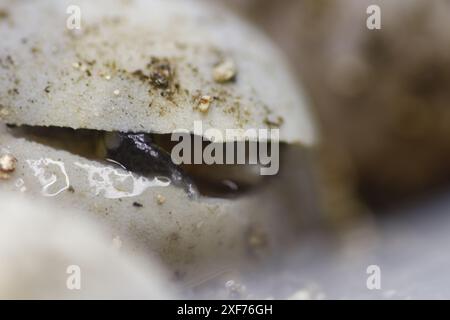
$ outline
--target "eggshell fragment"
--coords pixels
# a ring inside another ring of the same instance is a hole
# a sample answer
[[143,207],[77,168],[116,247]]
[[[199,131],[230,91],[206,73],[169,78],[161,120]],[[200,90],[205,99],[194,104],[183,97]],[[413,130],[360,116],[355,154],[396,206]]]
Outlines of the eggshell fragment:
[[[44,0],[39,2],[25,1],[8,2],[4,9],[13,23],[2,23],[0,30],[0,104],[1,116],[6,123],[96,129],[111,131],[170,133],[177,129],[194,130],[194,121],[202,119],[206,129],[215,128],[223,132],[228,129],[270,128],[265,120],[268,114],[274,113],[285,119],[279,130],[281,141],[312,144],[316,135],[306,102],[296,82],[291,76],[284,57],[265,36],[221,7],[198,1],[135,0],[131,1]],[[196,112],[197,96],[203,92],[215,97],[217,107],[205,114]],[[67,28],[67,20],[71,17],[67,12],[68,5],[80,7],[80,30]],[[236,81],[229,82],[237,71]],[[237,139],[246,139],[242,133]]]

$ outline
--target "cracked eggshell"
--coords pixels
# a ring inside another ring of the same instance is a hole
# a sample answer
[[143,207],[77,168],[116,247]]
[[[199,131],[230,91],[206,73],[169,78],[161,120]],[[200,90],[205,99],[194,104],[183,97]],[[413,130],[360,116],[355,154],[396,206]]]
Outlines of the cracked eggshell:
[[[169,133],[177,129],[193,130],[194,120],[203,120],[203,129],[214,128],[221,130],[280,127],[280,141],[302,143],[309,146],[314,140],[314,129],[306,103],[294,80],[290,75],[283,55],[259,32],[222,8],[201,1],[146,1],[142,0],[122,1],[45,0],[41,1],[3,1],[1,7],[7,18],[0,20],[0,115],[6,123],[139,132]],[[66,28],[73,20],[67,12],[69,5],[79,6],[81,14],[81,29],[73,30]],[[197,107],[202,96],[214,98],[206,112],[199,112]],[[232,61],[234,76],[220,66]],[[225,74],[218,78],[218,68]],[[273,124],[273,118],[281,120]],[[243,130],[239,138],[245,138]]]
[[190,199],[183,189],[170,185],[164,187],[164,181],[157,182],[116,168],[62,151],[4,133],[0,135],[0,153],[13,155],[17,160],[16,168],[9,179],[0,181],[0,192],[6,191],[24,193],[29,199],[49,198],[63,216],[69,210],[76,209],[97,220],[109,230],[111,236],[119,236],[126,250],[135,251],[153,252],[159,255],[177,278],[196,283],[196,279],[245,265],[261,258],[272,256],[283,244],[291,240],[295,232],[295,220],[283,211],[282,181],[271,183],[261,188],[257,193],[230,200],[201,197],[197,199]]
[[[204,129],[212,127],[222,130],[234,128],[246,129],[280,126],[281,141],[311,144],[314,139],[313,127],[305,104],[285,65],[284,58],[262,35],[230,14],[209,4],[191,1],[136,1],[75,1],[5,2],[4,9],[8,16],[7,22],[1,20],[0,73],[0,115],[6,123],[109,130],[166,133],[182,128],[192,129],[194,120],[203,120]],[[0,152],[10,153],[18,160],[15,170],[8,179],[0,182],[0,190],[22,192],[32,198],[49,197],[60,210],[78,209],[97,219],[114,234],[121,237],[124,248],[157,253],[178,277],[196,282],[195,278],[207,277],[235,267],[266,253],[273,252],[290,238],[295,225],[283,209],[283,179],[264,185],[257,193],[231,200],[204,198],[191,200],[182,189],[136,175],[56,149],[11,136],[0,127]],[[79,5],[81,12],[81,30],[67,30],[68,4]],[[217,82],[214,74],[221,62],[233,60],[236,76],[225,75]],[[208,107],[202,112],[198,110],[201,97],[212,97]],[[298,167],[306,168],[305,163],[296,163]]]
[[[0,298],[5,299],[164,299],[174,298],[174,291],[168,275],[155,260],[135,253],[133,255],[114,245],[112,236],[81,212],[66,207],[63,213],[59,208],[42,201],[29,200],[31,198],[1,191],[0,199]],[[70,290],[66,284],[79,275],[80,290]]]

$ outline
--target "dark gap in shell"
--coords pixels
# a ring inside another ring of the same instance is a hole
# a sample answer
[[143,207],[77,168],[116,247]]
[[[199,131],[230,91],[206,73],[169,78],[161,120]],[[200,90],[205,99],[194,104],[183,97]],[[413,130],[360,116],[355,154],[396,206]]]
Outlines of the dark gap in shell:
[[[171,140],[171,134],[129,133],[84,129],[75,129],[51,126],[47,127],[39,126],[24,126],[7,125],[12,135],[75,154],[90,160],[99,161],[109,165],[116,166],[131,172],[148,177],[163,176],[169,178],[173,184],[184,189],[191,197],[195,197],[199,194],[205,196],[223,198],[234,198],[254,191],[271,177],[259,175],[259,165],[201,164],[187,164],[177,165],[172,162],[170,152],[177,142]],[[211,142],[203,141],[203,149]],[[190,139],[194,139],[193,134]]]

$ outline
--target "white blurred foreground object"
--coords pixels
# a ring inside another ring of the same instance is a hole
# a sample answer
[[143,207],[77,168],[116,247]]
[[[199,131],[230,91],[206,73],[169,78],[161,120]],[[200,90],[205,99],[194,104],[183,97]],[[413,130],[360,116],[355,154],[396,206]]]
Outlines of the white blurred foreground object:
[[163,271],[153,262],[144,259],[133,257],[119,250],[116,239],[109,238],[93,223],[74,212],[60,212],[42,203],[30,202],[23,198],[0,193],[0,299],[116,299],[120,298],[157,299],[166,299],[171,297],[169,283]]

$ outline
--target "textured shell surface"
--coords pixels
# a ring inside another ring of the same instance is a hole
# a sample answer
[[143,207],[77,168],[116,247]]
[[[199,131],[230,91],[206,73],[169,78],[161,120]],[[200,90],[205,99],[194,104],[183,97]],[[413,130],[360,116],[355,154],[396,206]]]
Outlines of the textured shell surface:
[[[225,129],[243,129],[239,139],[245,139],[245,129],[279,127],[281,142],[313,144],[315,134],[307,104],[295,80],[291,77],[284,57],[265,36],[224,9],[205,2],[185,1],[134,0],[130,1],[45,1],[2,1],[2,7],[6,17],[0,20],[0,115],[7,123],[97,129],[113,131],[167,133],[180,129],[193,131],[194,121],[202,120],[204,129],[215,128],[225,133]],[[75,4],[80,10],[80,29],[68,28],[71,16],[67,9]],[[206,112],[199,112],[198,106],[203,95],[213,98]],[[217,70],[225,72],[224,81],[217,81]],[[223,70],[230,62],[236,70]]]

